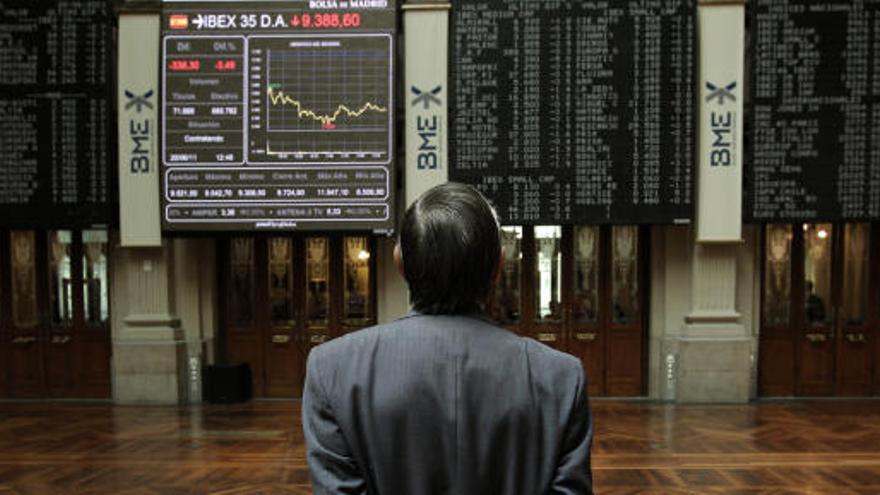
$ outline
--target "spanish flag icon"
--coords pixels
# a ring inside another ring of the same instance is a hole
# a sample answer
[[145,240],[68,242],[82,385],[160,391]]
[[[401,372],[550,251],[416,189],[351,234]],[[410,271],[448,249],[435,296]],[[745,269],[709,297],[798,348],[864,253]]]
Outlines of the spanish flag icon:
[[188,15],[171,15],[169,21],[169,27],[172,29],[188,29]]

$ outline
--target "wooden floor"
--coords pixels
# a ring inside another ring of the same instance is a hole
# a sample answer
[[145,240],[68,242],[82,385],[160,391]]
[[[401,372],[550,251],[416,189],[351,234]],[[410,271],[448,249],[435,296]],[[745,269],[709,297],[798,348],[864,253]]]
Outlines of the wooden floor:
[[[0,494],[305,494],[310,493],[297,402],[257,402],[243,405],[184,408],[126,407],[56,403],[0,403]],[[594,473],[597,493],[617,494],[622,493],[757,493],[880,494],[880,401],[833,401],[769,402],[746,406],[680,406],[596,401],[593,405],[595,422]]]

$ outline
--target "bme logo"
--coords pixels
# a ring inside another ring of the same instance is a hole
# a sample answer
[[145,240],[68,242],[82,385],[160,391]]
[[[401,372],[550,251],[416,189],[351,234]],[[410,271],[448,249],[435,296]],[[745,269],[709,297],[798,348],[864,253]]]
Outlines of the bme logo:
[[141,113],[144,107],[152,109],[153,105],[149,101],[155,91],[149,90],[143,96],[138,96],[125,89],[125,94],[128,99],[125,109],[129,110],[132,106],[136,106],[136,113]]
[[[417,170],[437,170],[440,165],[439,147],[440,117],[435,113],[428,115],[417,115],[416,120],[416,130],[420,139],[417,157]],[[428,91],[424,91],[415,86],[411,86],[411,91],[415,97],[411,104],[414,108],[421,104],[426,112],[434,105],[441,107],[442,101],[439,97],[443,87],[439,85]]]
[[412,106],[416,106],[421,103],[427,111],[431,104],[441,105],[441,101],[437,96],[442,90],[442,86],[439,85],[428,92],[423,91],[416,86],[412,86],[411,90],[416,97],[412,102]]
[[725,98],[729,98],[733,101],[737,101],[733,91],[737,85],[736,81],[732,82],[726,86],[722,87],[717,86],[711,82],[707,81],[706,86],[710,93],[706,98],[706,102],[710,102],[717,98],[719,106],[725,104]]
[[[710,127],[712,135],[712,140],[710,156],[710,166],[715,167],[727,167],[734,165],[734,137],[733,133],[736,121],[735,112],[730,110],[722,111],[713,110],[710,114]],[[709,92],[705,100],[707,104],[715,101],[718,106],[723,106],[727,100],[736,103],[736,97],[733,92],[737,86],[737,82],[733,81],[725,86],[720,86],[707,81],[706,88]]]
[[[151,172],[151,160],[150,153],[152,133],[152,129],[150,125],[150,117],[141,119],[139,118],[131,118],[129,125],[129,133],[133,147],[130,160],[130,171],[132,174],[147,173]],[[155,92],[151,89],[139,97],[128,90],[123,91],[128,99],[124,109],[128,110],[134,107],[136,113],[140,114],[146,108],[152,110],[154,105],[149,101]]]

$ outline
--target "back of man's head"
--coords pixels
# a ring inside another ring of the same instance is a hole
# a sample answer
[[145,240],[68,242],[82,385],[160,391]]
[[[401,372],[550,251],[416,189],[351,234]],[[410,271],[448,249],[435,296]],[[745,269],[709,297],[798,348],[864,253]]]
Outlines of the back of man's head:
[[480,193],[468,186],[456,183],[446,183],[426,191],[406,211],[400,231],[399,246],[405,277],[409,285],[412,304],[415,310],[428,314],[463,314],[483,311],[500,258],[500,243],[499,226],[494,211]]

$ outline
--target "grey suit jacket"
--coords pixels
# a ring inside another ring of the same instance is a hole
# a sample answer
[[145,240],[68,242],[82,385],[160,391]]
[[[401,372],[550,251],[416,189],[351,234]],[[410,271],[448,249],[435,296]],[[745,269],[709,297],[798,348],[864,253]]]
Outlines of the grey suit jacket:
[[474,317],[411,314],[399,320],[356,332],[314,348],[309,357],[302,413],[314,494],[430,495],[577,494],[592,493],[590,454],[592,428],[582,364],[575,358]]

